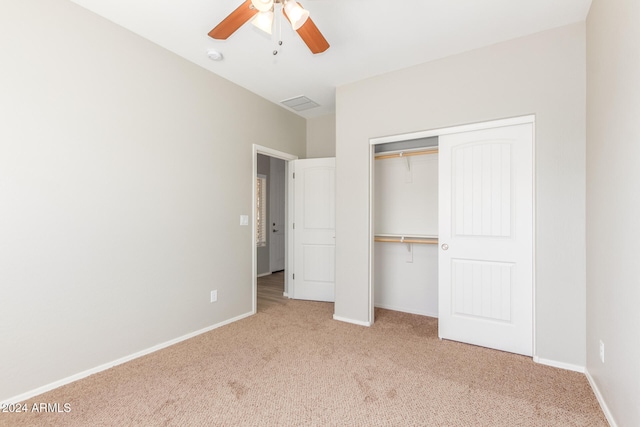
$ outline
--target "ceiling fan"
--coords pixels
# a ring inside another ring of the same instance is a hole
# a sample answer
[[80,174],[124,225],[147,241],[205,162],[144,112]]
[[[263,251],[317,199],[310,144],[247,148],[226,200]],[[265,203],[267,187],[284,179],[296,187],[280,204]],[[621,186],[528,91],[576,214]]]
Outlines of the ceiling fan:
[[295,0],[246,0],[207,34],[214,39],[225,40],[243,25],[252,18],[252,23],[257,27],[270,34],[273,22],[275,5],[278,4],[282,6],[282,12],[313,54],[321,53],[329,49],[329,44],[310,17],[308,12]]

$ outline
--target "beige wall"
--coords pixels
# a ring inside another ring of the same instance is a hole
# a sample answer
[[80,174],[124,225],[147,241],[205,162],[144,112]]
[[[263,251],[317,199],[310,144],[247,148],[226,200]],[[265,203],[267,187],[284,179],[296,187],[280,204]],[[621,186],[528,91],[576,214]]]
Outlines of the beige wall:
[[[65,0],[0,1],[0,243],[0,344],[0,401],[246,313],[252,310],[251,228],[238,225],[241,213],[252,216],[252,142],[305,157],[305,120],[268,102]],[[218,303],[209,303],[209,292],[218,289]],[[246,116],[255,118],[253,126],[246,126]]]
[[[594,0],[587,21],[587,92],[588,96],[587,135],[587,369],[613,418],[618,426],[640,426],[640,283],[637,265],[640,254],[640,192],[638,188],[640,181],[640,3],[636,0]],[[605,344],[605,364],[601,362],[599,356],[599,340]]]
[[336,134],[335,113],[314,118],[307,119],[307,158],[335,157],[336,149]]
[[541,359],[578,368],[585,366],[585,86],[585,25],[581,23],[510,41],[380,76],[337,88],[337,164],[336,295],[335,316],[362,322],[369,322],[369,139],[372,138],[530,114],[536,114],[536,284],[536,354]]

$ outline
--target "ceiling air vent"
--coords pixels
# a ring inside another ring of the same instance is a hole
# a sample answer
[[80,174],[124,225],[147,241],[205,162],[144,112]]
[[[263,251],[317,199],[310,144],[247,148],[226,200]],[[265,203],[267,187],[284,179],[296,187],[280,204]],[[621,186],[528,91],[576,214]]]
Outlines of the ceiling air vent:
[[301,111],[311,109],[319,106],[319,104],[313,101],[305,96],[300,96],[292,98],[282,101],[281,102],[282,104],[296,111]]

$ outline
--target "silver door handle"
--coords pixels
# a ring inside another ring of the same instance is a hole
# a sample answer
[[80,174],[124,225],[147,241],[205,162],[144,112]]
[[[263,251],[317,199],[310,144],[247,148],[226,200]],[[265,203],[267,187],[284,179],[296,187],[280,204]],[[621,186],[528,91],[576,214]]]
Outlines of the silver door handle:
[[445,251],[449,249],[449,248],[448,244],[445,243],[441,245],[442,250],[446,250]]

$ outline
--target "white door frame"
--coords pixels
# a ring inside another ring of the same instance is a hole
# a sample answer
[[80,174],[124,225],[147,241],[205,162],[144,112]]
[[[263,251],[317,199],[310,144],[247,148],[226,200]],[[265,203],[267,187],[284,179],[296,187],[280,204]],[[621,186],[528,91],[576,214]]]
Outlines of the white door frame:
[[[252,153],[252,177],[251,182],[252,188],[251,192],[252,196],[251,226],[252,230],[251,237],[252,259],[252,314],[257,314],[257,270],[256,233],[255,214],[256,208],[255,183],[257,175],[257,155],[260,154],[281,159],[286,161],[285,169],[285,173],[288,178],[289,174],[289,162],[298,159],[298,156],[287,153],[256,144],[253,144]],[[290,211],[289,194],[290,187],[288,179],[285,179],[285,202],[286,206],[285,213],[285,225],[286,223],[285,235],[285,295],[287,291],[289,282],[288,278],[289,266],[293,265],[291,260],[293,244],[293,233],[288,232],[290,219],[294,217]]]
[[369,304],[369,325],[374,324],[374,267],[373,263],[374,251],[374,178],[375,145],[444,135],[479,130],[509,126],[527,123],[532,123],[534,135],[533,140],[533,227],[533,256],[532,265],[533,269],[532,280],[533,291],[532,312],[533,355],[535,361],[537,356],[536,320],[536,197],[536,158],[535,115],[523,116],[456,126],[374,138],[370,138],[369,201]]

